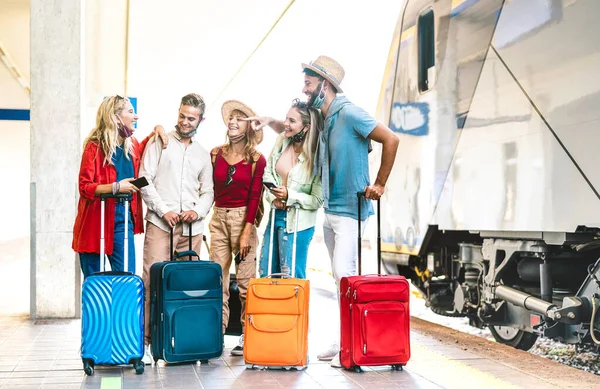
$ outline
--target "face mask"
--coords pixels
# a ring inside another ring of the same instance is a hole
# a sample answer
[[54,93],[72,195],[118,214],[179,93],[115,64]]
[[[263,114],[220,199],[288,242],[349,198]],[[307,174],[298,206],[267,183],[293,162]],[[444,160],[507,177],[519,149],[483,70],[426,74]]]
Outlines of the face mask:
[[228,135],[229,139],[232,144],[235,144],[243,140],[246,136],[245,132],[244,134],[241,134],[233,136],[232,135]]
[[325,92],[327,92],[323,90],[324,86],[322,81],[320,90],[317,96],[315,96],[312,103],[312,107],[316,108],[317,109],[321,108],[325,100]]
[[176,125],[175,127],[176,131],[179,135],[180,137],[185,138],[190,138],[194,136],[197,132],[197,127],[192,131],[189,133],[185,134],[180,131],[178,126]]
[[178,125],[175,125],[176,132],[178,133],[180,137],[185,138],[190,138],[194,136],[197,132],[199,125],[202,121],[203,120],[201,116],[195,129],[189,133],[187,134],[182,133],[180,130]]
[[308,131],[304,131],[305,126],[303,128],[301,131],[294,135],[290,137],[289,138],[290,141],[294,143],[298,143],[303,142],[306,136],[307,132]]
[[125,139],[131,137],[133,134],[133,130],[132,130],[127,126],[126,126],[118,115],[116,115],[119,120],[120,124],[121,125],[117,125],[118,132],[121,137]]

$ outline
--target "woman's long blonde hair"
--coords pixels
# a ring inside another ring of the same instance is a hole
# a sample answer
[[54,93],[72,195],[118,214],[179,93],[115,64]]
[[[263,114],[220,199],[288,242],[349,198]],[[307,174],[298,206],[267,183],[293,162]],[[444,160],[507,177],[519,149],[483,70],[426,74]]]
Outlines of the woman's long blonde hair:
[[306,169],[309,177],[313,175],[314,162],[314,158],[321,133],[323,129],[323,117],[319,110],[311,107],[298,99],[295,99],[292,104],[292,108],[296,109],[299,112],[303,126],[310,125],[310,128],[306,136],[303,146],[303,152],[307,160]]
[[[258,131],[254,131],[251,126],[250,122],[247,122],[246,137],[246,144],[244,148],[244,159],[246,163],[252,162],[252,155],[256,152],[256,148],[259,142],[259,137],[263,135]],[[231,145],[227,131],[226,136],[227,143],[221,147],[223,156],[227,155],[230,149]],[[246,114],[238,110],[231,111],[231,115],[240,115],[245,118],[249,117]]]
[[[104,163],[109,165],[113,164],[112,159],[121,138],[119,135],[117,127],[118,120],[114,116],[123,112],[129,102],[128,98],[116,95],[104,99],[98,109],[96,119],[96,126],[90,133],[84,142],[84,148],[90,142],[97,142],[104,154]],[[133,154],[133,144],[131,138],[125,138],[123,145],[123,149],[126,153],[126,158]]]

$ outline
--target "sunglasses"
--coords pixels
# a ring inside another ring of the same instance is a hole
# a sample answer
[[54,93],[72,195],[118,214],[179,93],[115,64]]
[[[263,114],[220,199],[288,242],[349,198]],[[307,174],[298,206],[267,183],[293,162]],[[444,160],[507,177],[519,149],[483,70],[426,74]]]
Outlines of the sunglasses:
[[309,107],[308,106],[307,102],[301,101],[301,100],[297,98],[292,101],[292,105],[293,107],[297,107],[301,109],[305,109]]
[[232,182],[233,181],[232,177],[233,175],[236,171],[235,166],[229,166],[227,173],[227,177],[225,182],[225,186],[229,186]]

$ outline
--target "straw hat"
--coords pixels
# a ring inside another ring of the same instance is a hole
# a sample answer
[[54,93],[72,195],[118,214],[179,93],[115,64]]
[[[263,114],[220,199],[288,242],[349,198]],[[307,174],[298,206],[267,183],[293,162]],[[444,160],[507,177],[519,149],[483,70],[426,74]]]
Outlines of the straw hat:
[[[232,112],[237,110],[243,113],[248,117],[258,116],[251,108],[245,104],[237,100],[228,100],[223,103],[222,108],[222,115],[224,123],[227,125]],[[262,142],[264,134],[262,128],[261,130],[255,131],[255,136],[258,145]],[[248,130],[252,130],[250,126]]]
[[345,74],[345,72],[342,66],[332,58],[322,55],[314,61],[312,61],[308,64],[302,62],[302,69],[309,69],[317,73],[323,77],[331,83],[335,87],[338,92],[344,92],[340,86]]

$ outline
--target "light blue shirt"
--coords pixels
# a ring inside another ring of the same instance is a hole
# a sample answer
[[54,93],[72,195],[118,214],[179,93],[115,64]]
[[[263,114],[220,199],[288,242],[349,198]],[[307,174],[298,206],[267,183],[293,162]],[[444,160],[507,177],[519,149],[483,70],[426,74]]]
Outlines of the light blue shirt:
[[[353,104],[345,96],[337,96],[332,102],[327,113],[324,131],[328,131],[327,140],[329,175],[328,185],[329,187],[328,200],[325,205],[325,213],[354,218],[358,220],[358,203],[357,192],[364,190],[370,183],[368,160],[368,154],[370,141],[368,137],[378,124],[377,120],[370,116],[367,112]],[[364,220],[374,213],[372,204],[370,200],[366,201],[362,197],[361,202],[361,219]],[[324,170],[321,174],[327,174]]]

